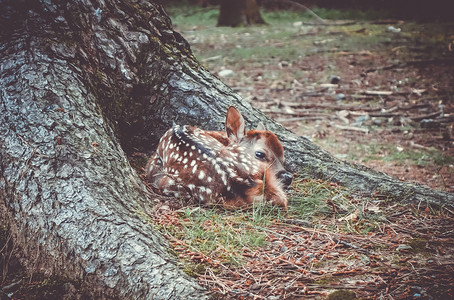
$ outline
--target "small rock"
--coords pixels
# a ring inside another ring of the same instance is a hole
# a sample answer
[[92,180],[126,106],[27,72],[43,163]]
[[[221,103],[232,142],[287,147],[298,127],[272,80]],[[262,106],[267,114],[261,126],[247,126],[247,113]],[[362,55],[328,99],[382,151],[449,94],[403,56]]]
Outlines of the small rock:
[[333,84],[338,84],[340,81],[340,77],[335,75],[332,75],[330,78],[330,83]]
[[369,119],[369,115],[362,115],[358,117],[357,117],[354,122],[355,125],[357,125],[361,126],[363,122]]
[[289,65],[289,62],[287,61],[281,61],[279,64],[279,65],[281,68],[286,67],[290,66]]
[[410,250],[413,249],[411,246],[403,244],[401,244],[395,249],[398,251],[406,250]]
[[302,26],[303,22],[302,24],[302,21],[296,21],[298,22],[294,22],[293,25],[294,27],[298,27]]
[[223,69],[225,70],[222,70],[218,72],[218,76],[223,77],[229,77],[234,75],[235,74],[233,70],[227,69]]
[[379,126],[383,124],[383,120],[375,118],[372,118],[373,123],[374,125],[378,125]]
[[336,94],[336,101],[344,100],[346,98],[345,95],[346,94],[340,93],[338,94]]
[[387,27],[387,31],[395,33],[397,33],[401,32],[401,28],[396,28],[392,26],[388,26],[390,27]]

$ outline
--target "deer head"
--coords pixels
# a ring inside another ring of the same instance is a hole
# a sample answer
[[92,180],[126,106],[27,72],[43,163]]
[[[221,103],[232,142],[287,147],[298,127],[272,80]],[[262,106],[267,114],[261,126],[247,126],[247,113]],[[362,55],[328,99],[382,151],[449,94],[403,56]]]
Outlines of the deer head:
[[195,199],[202,203],[221,203],[227,207],[237,207],[246,206],[257,201],[268,201],[281,206],[287,208],[287,198],[283,190],[292,182],[292,176],[284,168],[284,150],[276,135],[264,129],[261,125],[256,129],[245,132],[245,124],[244,119],[235,107],[230,107],[227,111],[225,132],[215,131],[207,131],[191,126],[175,126],[164,134],[155,153],[148,162],[146,169],[148,179],[158,192],[168,195]]

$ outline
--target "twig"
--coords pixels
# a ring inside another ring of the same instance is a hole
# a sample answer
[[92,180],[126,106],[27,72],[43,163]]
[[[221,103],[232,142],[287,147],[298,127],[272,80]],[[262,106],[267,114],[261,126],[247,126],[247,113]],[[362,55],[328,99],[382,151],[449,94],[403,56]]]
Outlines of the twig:
[[309,120],[322,120],[326,118],[327,117],[314,116],[316,117],[303,117],[285,118],[279,118],[275,120],[279,123],[292,122],[304,121]]
[[294,219],[284,219],[280,221],[284,222],[283,223],[295,225],[299,226],[312,227],[312,222],[306,220]]
[[333,126],[339,129],[354,131],[363,132],[367,134],[369,133],[369,129],[367,128],[363,128],[351,126],[335,125]]
[[430,119],[438,116],[442,114],[444,112],[442,111],[437,111],[437,112],[425,115],[418,116],[412,117],[410,117],[411,120],[416,121],[420,121],[424,119]]
[[354,249],[358,251],[359,252],[366,254],[370,252],[365,249],[361,248],[360,247],[345,241],[339,239],[335,237],[333,237],[333,240],[339,244],[341,244]]
[[292,102],[280,101],[279,103],[286,106],[290,107],[299,108],[315,108],[328,109],[337,110],[358,111],[364,111],[366,112],[379,111],[383,108],[374,108],[366,107],[363,105],[336,105],[333,103],[329,104],[313,103],[312,102],[308,103],[302,103]]
[[322,23],[327,23],[327,21],[319,16],[314,12],[306,6],[300,3],[295,2],[290,0],[279,0],[282,2],[290,4],[298,7],[303,9],[307,11],[319,21]]

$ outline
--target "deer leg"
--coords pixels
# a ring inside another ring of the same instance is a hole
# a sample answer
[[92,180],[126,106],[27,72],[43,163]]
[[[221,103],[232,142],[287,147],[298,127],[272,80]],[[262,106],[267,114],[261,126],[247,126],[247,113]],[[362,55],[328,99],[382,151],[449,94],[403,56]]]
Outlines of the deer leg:
[[182,184],[178,184],[175,179],[173,175],[167,174],[163,174],[159,179],[157,182],[157,189],[162,192],[162,194],[169,196],[177,197],[190,198],[191,196],[188,191]]

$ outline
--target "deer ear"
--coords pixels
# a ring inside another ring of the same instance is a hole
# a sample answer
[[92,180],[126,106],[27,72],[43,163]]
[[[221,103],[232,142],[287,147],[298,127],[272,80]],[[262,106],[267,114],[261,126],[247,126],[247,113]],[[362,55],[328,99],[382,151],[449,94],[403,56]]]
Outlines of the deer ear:
[[265,125],[261,122],[259,122],[257,128],[255,129],[260,130],[266,130],[266,129]]
[[231,106],[230,106],[227,112],[226,120],[226,124],[225,124],[227,135],[230,140],[234,142],[238,142],[245,134],[245,123],[244,119],[240,113],[235,107]]

